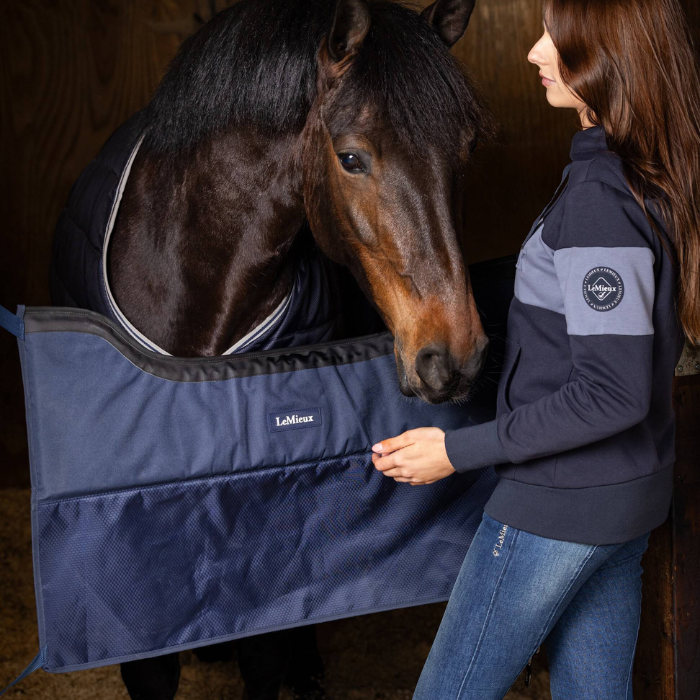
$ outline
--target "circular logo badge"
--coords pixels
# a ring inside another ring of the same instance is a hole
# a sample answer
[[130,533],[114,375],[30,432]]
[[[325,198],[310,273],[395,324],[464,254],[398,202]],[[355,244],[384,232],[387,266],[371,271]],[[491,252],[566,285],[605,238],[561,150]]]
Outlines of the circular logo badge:
[[624,287],[622,279],[618,273],[608,267],[596,267],[589,271],[584,278],[583,285],[583,295],[586,302],[592,309],[602,312],[612,310],[620,304],[624,294]]

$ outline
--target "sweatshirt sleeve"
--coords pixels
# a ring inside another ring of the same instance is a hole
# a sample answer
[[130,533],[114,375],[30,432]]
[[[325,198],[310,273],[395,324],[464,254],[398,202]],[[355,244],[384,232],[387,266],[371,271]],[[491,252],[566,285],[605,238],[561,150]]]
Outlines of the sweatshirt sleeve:
[[[448,456],[457,472],[505,462],[520,463],[587,445],[619,433],[641,422],[648,413],[650,405],[654,331],[652,317],[655,290],[654,255],[647,237],[649,229],[642,209],[631,196],[600,182],[585,182],[573,187],[568,194],[557,240],[551,243],[556,274],[561,292],[572,365],[569,381],[557,391],[531,403],[525,404],[489,423],[449,432],[445,439]],[[527,367],[519,367],[517,371],[527,371]]]

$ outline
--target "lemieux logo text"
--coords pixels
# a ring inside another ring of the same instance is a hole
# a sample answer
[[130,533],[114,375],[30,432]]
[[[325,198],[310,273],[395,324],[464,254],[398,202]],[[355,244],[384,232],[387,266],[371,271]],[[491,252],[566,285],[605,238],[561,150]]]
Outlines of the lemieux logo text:
[[293,415],[282,418],[278,416],[275,417],[276,424],[275,422],[276,427],[293,425],[300,423],[310,423],[314,421],[314,415],[300,416],[293,414]]
[[500,556],[501,551],[503,547],[508,526],[503,524],[499,532],[496,543],[493,550],[493,556],[496,557]]
[[269,427],[272,432],[294,429],[309,428],[315,427],[321,424],[321,412],[320,408],[306,408],[302,409],[272,412],[269,415]]
[[621,276],[614,270],[608,267],[601,266],[590,270],[583,279],[583,296],[586,304],[594,310],[600,312],[610,311],[620,304],[624,295],[624,286]]

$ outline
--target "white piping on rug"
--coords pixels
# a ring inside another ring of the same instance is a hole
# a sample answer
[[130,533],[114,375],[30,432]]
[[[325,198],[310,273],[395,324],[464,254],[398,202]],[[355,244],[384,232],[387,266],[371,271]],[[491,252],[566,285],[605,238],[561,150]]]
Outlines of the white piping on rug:
[[[148,349],[154,352],[169,356],[170,354],[145,336],[129,321],[118,306],[112,292],[107,275],[107,258],[108,248],[120,204],[134,160],[144,137],[142,135],[131,153],[121,176],[108,221],[103,246],[102,269],[102,278],[111,309],[123,327],[135,340]],[[273,325],[277,322],[287,309],[291,301],[293,286],[277,307],[257,326],[223,353],[223,355],[231,354],[255,341]]]

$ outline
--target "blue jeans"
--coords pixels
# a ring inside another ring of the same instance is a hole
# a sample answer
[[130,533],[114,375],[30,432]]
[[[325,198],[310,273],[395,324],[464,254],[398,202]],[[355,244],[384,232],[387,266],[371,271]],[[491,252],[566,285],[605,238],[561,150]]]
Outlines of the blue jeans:
[[594,546],[545,538],[505,525],[485,513],[462,566],[439,629],[415,691],[414,700],[501,700],[540,645],[544,644],[550,668],[552,700],[630,700],[632,696],[631,673],[640,620],[642,556],[647,547],[649,532],[627,543]]

